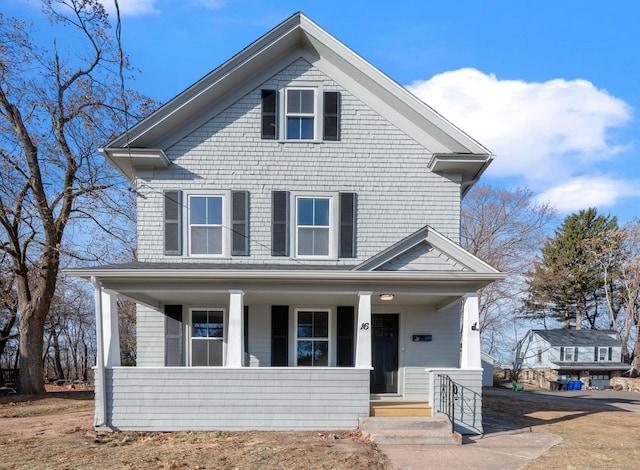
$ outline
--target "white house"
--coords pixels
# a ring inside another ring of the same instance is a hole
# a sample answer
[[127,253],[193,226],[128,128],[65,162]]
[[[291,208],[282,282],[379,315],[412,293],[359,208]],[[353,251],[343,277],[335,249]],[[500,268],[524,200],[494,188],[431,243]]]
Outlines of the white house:
[[515,348],[514,370],[518,375],[518,382],[533,384],[545,389],[554,388],[570,380],[580,380],[586,387],[603,388],[611,385],[611,379],[618,376],[630,368],[629,364],[623,363],[621,359],[622,344],[616,337],[616,332],[611,330],[591,330],[556,329],[552,330],[529,330]]
[[[460,393],[455,418],[458,431],[482,433],[481,400],[482,382],[477,290],[505,276],[459,247],[460,201],[493,159],[489,151],[299,12],[253,43],[101,150],[102,154],[130,180],[137,194],[139,262],[70,270],[66,273],[92,280],[95,290],[99,354],[96,376],[96,426],[125,430],[284,430],[357,428],[359,418],[369,415],[371,393],[406,400],[428,400],[437,414],[441,376],[450,376]],[[120,367],[115,306],[118,295],[137,302],[137,367]]]

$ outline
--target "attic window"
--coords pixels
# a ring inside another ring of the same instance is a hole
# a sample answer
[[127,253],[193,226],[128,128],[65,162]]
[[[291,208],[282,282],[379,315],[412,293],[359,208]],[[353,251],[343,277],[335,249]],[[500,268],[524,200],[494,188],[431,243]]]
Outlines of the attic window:
[[[275,90],[265,89],[261,91],[262,108],[261,113],[261,135],[262,139],[294,141],[314,141],[319,140],[321,135],[324,141],[338,141],[340,137],[340,93],[335,91],[325,91],[321,93],[316,87],[293,87],[285,89],[281,95]],[[284,123],[283,127],[279,123]]]
[[287,89],[286,94],[286,140],[313,140],[315,137],[315,117],[316,111],[315,100],[315,90],[311,89]]

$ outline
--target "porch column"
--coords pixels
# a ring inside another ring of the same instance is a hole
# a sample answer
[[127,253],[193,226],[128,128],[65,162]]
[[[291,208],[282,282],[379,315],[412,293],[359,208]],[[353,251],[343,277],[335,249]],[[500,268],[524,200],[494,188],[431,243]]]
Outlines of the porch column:
[[109,348],[105,348],[103,332],[103,307],[102,286],[98,279],[92,275],[91,280],[94,287],[94,299],[96,322],[96,358],[95,381],[97,386],[95,391],[96,401],[95,426],[105,426],[107,419],[106,396],[105,365],[105,352]]
[[230,290],[229,311],[229,322],[227,332],[227,344],[226,367],[243,367],[244,347],[244,331],[243,298],[244,292],[240,290]]
[[101,291],[103,326],[104,364],[106,368],[117,367],[121,365],[117,306],[117,296],[112,292],[102,289]]
[[477,291],[466,295],[464,299],[463,308],[462,335],[461,361],[460,365],[461,369],[481,369],[481,350],[480,339],[479,316],[479,305]]
[[371,324],[371,300],[372,292],[359,292],[359,302],[358,311],[356,351],[355,363],[355,367],[370,368],[372,367]]

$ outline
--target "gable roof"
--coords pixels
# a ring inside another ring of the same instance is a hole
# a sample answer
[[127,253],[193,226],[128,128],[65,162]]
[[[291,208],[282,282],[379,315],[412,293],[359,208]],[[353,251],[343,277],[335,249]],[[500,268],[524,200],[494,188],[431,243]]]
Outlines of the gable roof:
[[[227,107],[244,94],[259,85],[279,70],[301,56],[426,148],[432,156],[431,171],[462,174],[465,192],[486,168],[493,158],[492,153],[398,84],[314,23],[301,13],[296,13],[180,94],[100,150],[127,177],[131,178],[136,167],[123,150],[133,148],[154,149],[158,152],[167,148]],[[160,158],[156,162],[146,158],[145,165],[162,166],[165,162]]]
[[436,249],[450,259],[450,271],[492,275],[492,280],[500,280],[505,278],[506,274],[499,271],[470,253],[431,227],[427,225],[355,267],[352,271],[365,271],[384,270],[384,266],[394,262],[421,245],[427,245]]
[[622,345],[616,338],[616,332],[612,330],[595,330],[555,329],[553,330],[531,330],[533,334],[536,334],[548,342],[552,346],[613,346],[613,347]]

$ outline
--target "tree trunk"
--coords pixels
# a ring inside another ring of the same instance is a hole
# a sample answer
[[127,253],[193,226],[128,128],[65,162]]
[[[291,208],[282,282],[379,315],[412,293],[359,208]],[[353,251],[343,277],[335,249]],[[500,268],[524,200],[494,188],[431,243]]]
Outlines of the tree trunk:
[[65,375],[64,370],[62,364],[58,333],[55,331],[55,327],[53,327],[52,332],[53,337],[54,359],[54,365],[56,373],[57,379],[64,379]]
[[632,366],[632,371],[631,373],[633,377],[637,376],[640,371],[640,321],[636,321],[636,333],[634,349],[633,353]]
[[39,395],[45,393],[44,382],[44,372],[43,363],[41,355],[43,350],[44,336],[44,323],[45,315],[36,315],[35,311],[29,312],[25,312],[21,310],[20,327],[19,356],[20,378],[20,390],[22,394],[31,395]]

